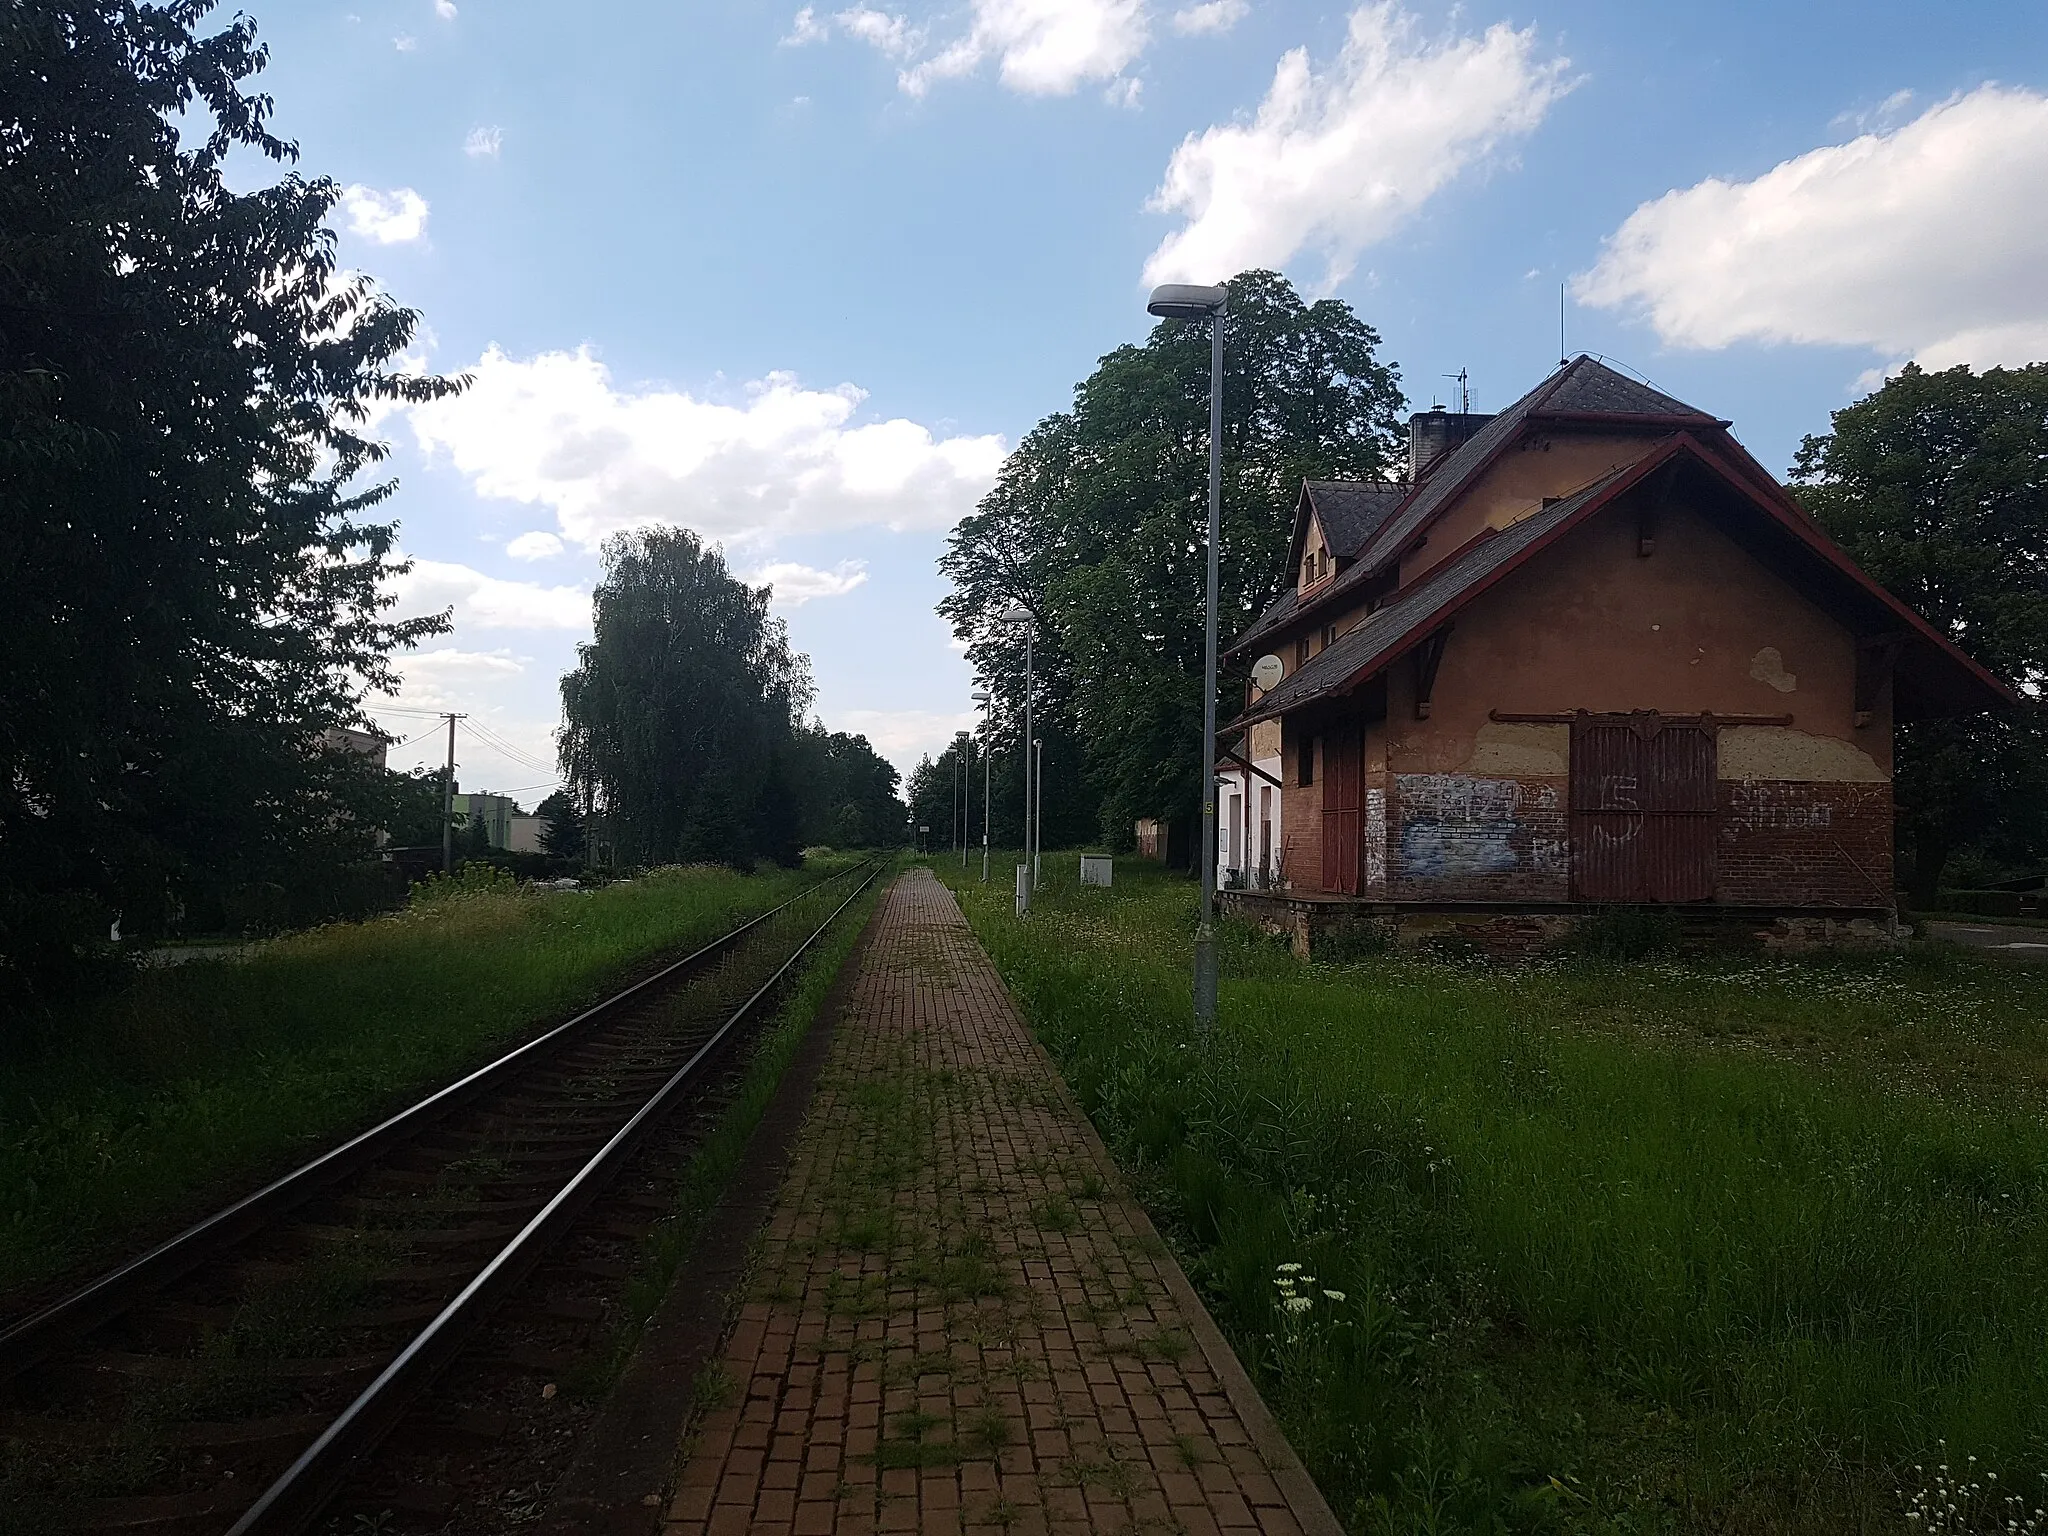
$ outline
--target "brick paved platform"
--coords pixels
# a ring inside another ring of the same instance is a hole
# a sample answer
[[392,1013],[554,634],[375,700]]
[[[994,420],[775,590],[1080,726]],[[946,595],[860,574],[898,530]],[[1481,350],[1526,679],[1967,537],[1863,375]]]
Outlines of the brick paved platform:
[[951,896],[926,869],[906,873],[887,895],[724,1357],[698,1386],[702,1408],[683,1447],[666,1533],[967,1532],[1334,1532],[1339,1529],[1141,1210],[1123,1194],[1115,1169],[1020,1016]]

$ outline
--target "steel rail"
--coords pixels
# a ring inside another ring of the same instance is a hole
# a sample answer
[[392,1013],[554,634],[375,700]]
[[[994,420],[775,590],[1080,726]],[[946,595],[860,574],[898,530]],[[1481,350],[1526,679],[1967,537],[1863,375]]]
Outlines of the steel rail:
[[372,1451],[396,1424],[414,1398],[460,1351],[473,1324],[529,1272],[641,1143],[733,1031],[881,874],[883,865],[877,860],[863,880],[753,993],[423,1329],[232,1526],[226,1536],[279,1536],[301,1530],[315,1519],[360,1458]]
[[378,1157],[451,1110],[458,1108],[653,988],[718,956],[755,928],[809,896],[870,865],[856,864],[812,884],[796,895],[467,1075],[186,1229],[59,1300],[0,1330],[0,1380],[15,1375],[127,1310],[131,1306]]

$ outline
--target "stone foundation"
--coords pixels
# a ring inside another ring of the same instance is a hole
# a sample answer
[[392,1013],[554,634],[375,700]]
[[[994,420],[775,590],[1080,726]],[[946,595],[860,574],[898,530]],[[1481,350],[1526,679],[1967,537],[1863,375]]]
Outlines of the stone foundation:
[[[1219,892],[1224,911],[1254,924],[1269,935],[1286,938],[1299,959],[1333,952],[1348,956],[1388,949],[1457,946],[1504,958],[1524,956],[1565,944],[1580,927],[1614,909],[1583,906],[1519,907],[1404,904],[1298,896],[1283,892]],[[1912,936],[1912,929],[1883,911],[1811,913],[1737,908],[1672,907],[1680,922],[1680,948],[1688,953],[1733,947],[1790,954],[1829,948],[1896,948]]]

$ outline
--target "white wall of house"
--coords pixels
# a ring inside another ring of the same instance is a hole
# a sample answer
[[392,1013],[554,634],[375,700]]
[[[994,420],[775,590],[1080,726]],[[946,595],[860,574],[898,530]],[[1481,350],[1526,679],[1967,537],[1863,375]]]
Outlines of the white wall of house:
[[1265,888],[1278,883],[1278,865],[1283,842],[1281,822],[1281,797],[1276,780],[1280,780],[1281,758],[1277,755],[1255,763],[1270,779],[1234,765],[1218,772],[1218,866],[1220,883],[1229,888]]

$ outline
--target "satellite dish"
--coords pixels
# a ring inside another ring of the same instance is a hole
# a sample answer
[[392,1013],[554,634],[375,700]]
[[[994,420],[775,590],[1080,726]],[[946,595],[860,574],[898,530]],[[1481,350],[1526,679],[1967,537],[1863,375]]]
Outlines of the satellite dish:
[[1284,674],[1284,664],[1277,655],[1269,653],[1259,658],[1252,668],[1251,677],[1253,682],[1263,693],[1270,692],[1281,681]]

